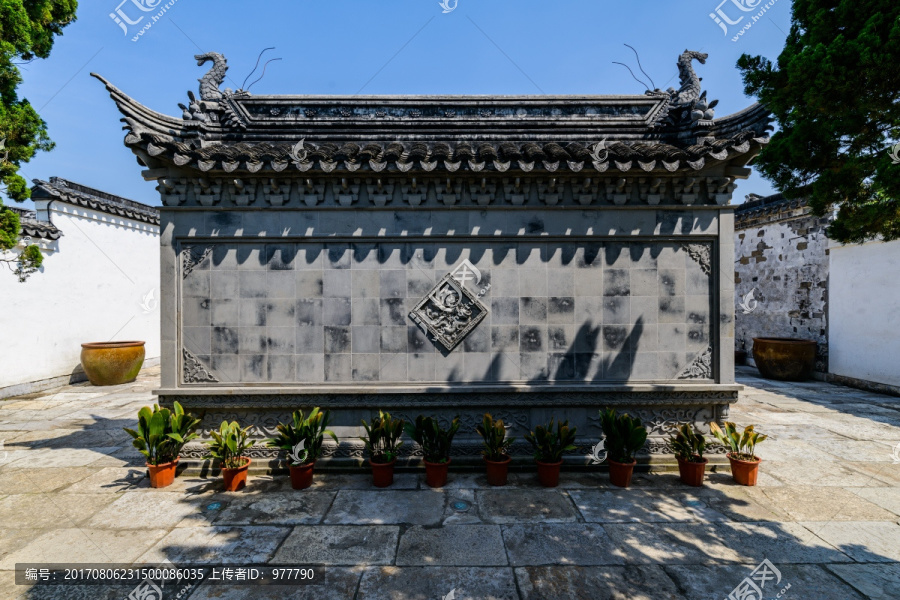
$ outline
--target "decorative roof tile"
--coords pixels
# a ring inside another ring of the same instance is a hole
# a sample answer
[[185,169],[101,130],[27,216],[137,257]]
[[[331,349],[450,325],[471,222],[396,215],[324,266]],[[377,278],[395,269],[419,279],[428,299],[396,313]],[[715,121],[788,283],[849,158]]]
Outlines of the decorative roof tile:
[[59,177],[51,177],[49,181],[45,181],[37,179],[33,180],[32,199],[52,199],[106,213],[159,226],[160,220],[158,209],[147,205],[85,186],[71,182]]

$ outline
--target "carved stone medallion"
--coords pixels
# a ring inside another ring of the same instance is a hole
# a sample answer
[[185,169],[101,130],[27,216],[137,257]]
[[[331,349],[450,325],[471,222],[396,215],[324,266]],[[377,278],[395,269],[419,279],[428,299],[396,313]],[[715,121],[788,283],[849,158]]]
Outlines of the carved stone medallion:
[[487,315],[487,309],[472,292],[454,278],[453,274],[448,274],[413,308],[409,315],[411,319],[428,333],[447,350],[452,351]]

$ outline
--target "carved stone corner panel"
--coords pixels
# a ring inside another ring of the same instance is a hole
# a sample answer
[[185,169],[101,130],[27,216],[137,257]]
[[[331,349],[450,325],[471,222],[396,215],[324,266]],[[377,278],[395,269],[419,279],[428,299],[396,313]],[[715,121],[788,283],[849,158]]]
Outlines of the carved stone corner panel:
[[711,275],[712,271],[712,245],[708,243],[692,243],[688,244],[682,244],[682,247],[696,263],[698,263],[704,274]]
[[183,348],[183,383],[218,383],[219,381],[207,368],[199,359],[186,349]]
[[199,248],[192,246],[185,246],[182,250],[181,254],[182,272],[182,277],[187,278],[200,263],[207,259],[212,252],[212,247]]
[[678,379],[682,380],[689,379],[713,379],[712,358],[712,347],[710,346],[702,353],[687,367],[679,374]]

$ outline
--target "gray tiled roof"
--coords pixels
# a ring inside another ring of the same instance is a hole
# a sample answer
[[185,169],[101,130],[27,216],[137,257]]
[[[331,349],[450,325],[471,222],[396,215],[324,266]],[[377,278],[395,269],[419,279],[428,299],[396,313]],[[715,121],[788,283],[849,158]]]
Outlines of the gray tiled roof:
[[54,199],[71,204],[131,219],[137,221],[158,225],[160,221],[159,212],[156,208],[137,202],[72,182],[58,177],[51,177],[49,181],[45,181],[37,179],[33,180],[32,199],[36,200],[45,199]]

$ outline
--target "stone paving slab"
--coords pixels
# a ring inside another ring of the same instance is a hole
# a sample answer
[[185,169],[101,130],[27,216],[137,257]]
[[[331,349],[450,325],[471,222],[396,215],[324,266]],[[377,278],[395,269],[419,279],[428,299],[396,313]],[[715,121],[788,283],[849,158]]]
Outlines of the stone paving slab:
[[[865,600],[854,587],[845,583],[821,566],[814,565],[783,564],[778,567],[781,577],[780,582],[776,579],[766,581],[762,589],[766,598],[774,598],[789,586],[782,597],[786,600],[795,599],[815,599],[838,598],[846,600]],[[755,570],[758,564],[741,564],[743,565],[687,566],[669,566],[663,567],[687,598],[694,600],[720,600],[727,597],[736,587]]]
[[241,600],[254,597],[263,598],[267,600],[344,600],[355,596],[363,570],[359,568],[330,567],[317,570],[315,585],[265,586],[264,591],[260,588],[204,583],[190,595],[190,600]]
[[573,522],[577,520],[577,513],[568,494],[560,491],[548,490],[489,489],[476,491],[476,495],[482,517],[486,522],[501,524],[532,522],[552,523],[557,522]]
[[621,489],[617,490],[572,490],[570,494],[585,521],[604,523],[642,522],[646,523],[661,522],[726,521],[727,517],[710,507],[707,501],[696,493],[668,490]]
[[58,528],[41,533],[21,548],[10,553],[0,563],[0,570],[14,569],[16,563],[130,563],[136,560],[167,534],[165,530],[157,528],[122,530],[108,530],[84,528]]
[[327,565],[348,566],[381,565],[391,564],[394,560],[400,528],[396,526],[340,526],[321,525],[317,526],[296,526],[278,550],[272,562],[274,564],[299,565]]
[[414,526],[402,533],[397,551],[396,562],[397,566],[504,566],[508,564],[504,542],[498,525],[450,525],[438,528]]
[[256,526],[242,527],[212,526],[214,527],[176,528],[170,532],[152,548],[139,557],[138,562],[149,564],[158,564],[168,560],[175,564],[225,564],[238,566],[264,563],[270,560],[278,547],[291,531],[289,527]]
[[368,569],[364,572],[356,599],[361,600],[432,600],[446,598],[452,593],[453,600],[515,600],[519,598],[512,569],[466,567],[377,567]]
[[432,490],[400,491],[386,489],[378,490],[369,490],[363,491],[351,490],[338,492],[330,511],[324,522],[328,524],[349,525],[372,524],[397,524],[436,525],[440,523],[444,515],[445,498],[443,493]]
[[115,496],[107,494],[18,494],[8,496],[0,500],[0,522],[6,526],[18,528],[49,528],[63,526],[71,527],[83,524],[107,505],[115,500]]
[[827,569],[852,586],[864,597],[871,600],[896,600],[900,586],[900,564],[894,563],[892,564],[863,564],[827,565]]
[[878,506],[900,517],[900,489],[896,488],[850,488],[849,491],[873,504]]
[[553,600],[566,598],[592,600],[688,600],[679,591],[675,584],[659,566],[555,567],[534,567],[517,568],[515,572],[523,600]]
[[803,524],[818,537],[834,546],[858,562],[893,562],[900,561],[900,526],[895,522],[830,522],[807,522]]
[[787,514],[792,521],[806,521],[826,519],[834,521],[878,521],[891,520],[895,515],[853,493],[852,489],[834,488],[820,488],[809,486],[787,486],[778,488],[769,488],[762,491],[769,500],[769,504]]
[[559,565],[577,565],[581,566],[626,564],[627,559],[621,549],[608,534],[603,525],[590,523],[578,523],[574,524],[530,524],[503,526],[503,536],[512,566]]
[[214,520],[215,525],[301,525],[318,524],[335,498],[335,492],[307,492],[302,493],[280,492],[251,497],[238,498],[232,501],[225,510],[218,512]]

